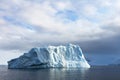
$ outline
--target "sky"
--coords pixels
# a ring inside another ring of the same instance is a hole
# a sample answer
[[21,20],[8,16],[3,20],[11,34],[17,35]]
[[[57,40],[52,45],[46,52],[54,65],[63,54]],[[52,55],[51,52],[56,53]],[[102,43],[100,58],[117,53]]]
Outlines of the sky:
[[114,59],[119,58],[120,50],[120,44],[119,46],[120,40],[120,0],[0,0],[0,64],[7,64],[7,61],[13,58],[17,57],[21,55],[25,52],[29,51],[30,48],[34,47],[50,45],[57,45],[62,44],[64,45],[70,43],[76,44],[80,45],[83,50],[83,51],[88,58],[92,59],[92,62],[94,62],[98,64],[103,64],[104,60],[108,60],[105,64],[108,62],[110,63],[112,59]]

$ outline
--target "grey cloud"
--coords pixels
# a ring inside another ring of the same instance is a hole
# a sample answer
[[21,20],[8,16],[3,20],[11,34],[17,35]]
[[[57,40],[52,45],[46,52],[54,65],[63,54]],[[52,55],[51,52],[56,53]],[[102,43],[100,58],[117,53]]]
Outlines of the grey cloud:
[[84,52],[86,53],[95,54],[120,54],[120,43],[119,45],[120,41],[120,35],[115,35],[117,36],[114,36],[106,38],[102,38],[98,40],[94,40],[90,41],[82,42],[79,43],[81,47],[82,47]]
[[112,24],[111,22],[111,24],[104,26],[101,28],[108,30],[115,32],[118,32],[119,34],[120,30],[120,25],[116,24]]

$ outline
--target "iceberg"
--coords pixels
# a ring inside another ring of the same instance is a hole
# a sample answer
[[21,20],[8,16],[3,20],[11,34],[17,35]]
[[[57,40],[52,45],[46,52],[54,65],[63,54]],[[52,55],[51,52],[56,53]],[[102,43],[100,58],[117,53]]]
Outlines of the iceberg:
[[66,68],[79,68],[83,67],[86,68],[90,68],[90,66],[86,60],[83,54],[81,49],[78,45],[68,44],[69,45],[61,46],[63,45],[59,46],[53,46],[41,47],[33,48],[27,53],[25,53],[21,56],[19,58],[13,59],[9,61],[8,62],[8,68],[12,69],[13,67],[13,69],[16,68],[54,68],[56,67],[61,68],[65,67]]

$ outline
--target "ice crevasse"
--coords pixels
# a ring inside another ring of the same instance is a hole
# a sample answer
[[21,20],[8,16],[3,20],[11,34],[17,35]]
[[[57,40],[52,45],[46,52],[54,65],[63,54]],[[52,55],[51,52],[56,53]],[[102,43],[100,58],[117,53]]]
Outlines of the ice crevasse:
[[63,68],[61,67],[72,68],[79,68],[83,67],[86,68],[90,68],[90,66],[86,60],[83,54],[81,49],[78,45],[68,44],[69,45],[61,46],[63,45],[59,46],[53,46],[41,47],[33,48],[27,53],[25,53],[21,56],[17,58],[13,59],[9,61],[8,62],[8,68],[50,68],[59,67]]

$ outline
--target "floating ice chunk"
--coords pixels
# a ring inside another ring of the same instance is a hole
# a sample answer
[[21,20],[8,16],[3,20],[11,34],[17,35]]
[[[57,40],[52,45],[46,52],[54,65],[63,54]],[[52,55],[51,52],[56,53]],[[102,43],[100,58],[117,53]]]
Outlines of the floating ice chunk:
[[53,67],[51,68],[56,67],[64,67],[68,68],[77,67],[79,68],[80,67],[90,68],[90,66],[87,62],[83,54],[81,48],[77,45],[69,44],[65,46],[50,46],[42,48],[40,47],[36,48],[32,48],[28,53],[25,53],[21,56],[19,58],[13,59],[9,61],[8,62],[8,68],[48,68]]

